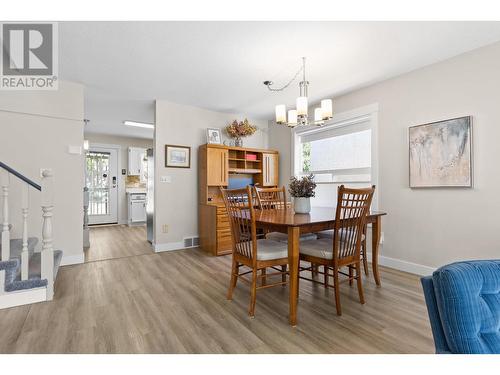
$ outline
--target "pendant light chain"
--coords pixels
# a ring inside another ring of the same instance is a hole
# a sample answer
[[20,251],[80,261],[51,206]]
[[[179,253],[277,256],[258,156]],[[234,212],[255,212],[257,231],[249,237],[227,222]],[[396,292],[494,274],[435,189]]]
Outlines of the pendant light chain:
[[273,82],[271,81],[265,81],[264,83],[270,91],[277,92],[283,91],[289,87],[297,78],[302,71],[304,71],[304,66],[302,66],[297,72],[293,78],[286,84],[283,87],[279,88],[271,88],[271,85],[273,85]]
[[286,105],[282,104],[276,106],[276,123],[290,127],[301,126],[305,126],[313,124],[319,126],[323,126],[325,122],[331,119],[333,115],[332,110],[332,99],[325,99],[321,101],[321,107],[314,109],[314,120],[309,122],[308,115],[308,89],[309,83],[306,79],[306,68],[305,70],[306,57],[302,57],[302,66],[291,80],[281,88],[273,88],[269,87],[274,83],[271,81],[264,81],[264,83],[270,91],[277,92],[283,91],[293,83],[302,71],[303,77],[299,83],[300,96],[297,99],[296,105],[297,103],[296,109],[288,110],[288,115],[287,117]]

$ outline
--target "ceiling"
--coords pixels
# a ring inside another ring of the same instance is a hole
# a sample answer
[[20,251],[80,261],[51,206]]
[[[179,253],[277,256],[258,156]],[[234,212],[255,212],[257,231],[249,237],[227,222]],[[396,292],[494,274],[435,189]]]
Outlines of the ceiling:
[[[94,131],[123,132],[122,120],[150,121],[154,116],[154,99],[163,99],[223,112],[240,113],[253,118],[268,119],[273,117],[274,105],[281,103],[293,105],[298,92],[298,84],[292,84],[285,92],[271,93],[261,82],[272,79],[277,87],[292,78],[300,66],[302,56],[307,56],[307,77],[310,82],[309,93],[310,101],[314,102],[324,97],[332,97],[428,65],[500,40],[500,22],[60,22],[59,27],[60,79],[82,82],[86,87],[86,114]],[[115,108],[112,115],[107,109],[110,101]]]

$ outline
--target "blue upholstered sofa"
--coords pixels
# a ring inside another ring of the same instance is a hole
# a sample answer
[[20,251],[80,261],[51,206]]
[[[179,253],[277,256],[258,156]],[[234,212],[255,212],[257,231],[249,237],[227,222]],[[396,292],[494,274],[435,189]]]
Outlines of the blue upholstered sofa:
[[500,354],[500,260],[480,260],[459,262],[444,266],[435,271],[432,276],[426,277],[421,279],[437,353],[470,354],[488,354],[495,353]]

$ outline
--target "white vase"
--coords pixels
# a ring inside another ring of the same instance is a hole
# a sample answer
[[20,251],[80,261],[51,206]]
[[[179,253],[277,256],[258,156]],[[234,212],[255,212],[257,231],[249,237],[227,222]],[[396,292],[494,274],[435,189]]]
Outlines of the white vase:
[[305,214],[310,212],[311,208],[310,203],[310,198],[308,197],[294,197],[294,209],[295,213]]

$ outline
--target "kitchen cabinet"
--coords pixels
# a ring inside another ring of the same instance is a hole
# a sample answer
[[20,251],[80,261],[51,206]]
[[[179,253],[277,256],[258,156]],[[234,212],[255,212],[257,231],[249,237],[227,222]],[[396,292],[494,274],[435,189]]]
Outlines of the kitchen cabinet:
[[142,148],[132,147],[128,147],[128,176],[141,176],[143,171],[143,161],[145,157],[146,153],[146,149]]
[[276,153],[262,153],[262,185],[266,187],[277,186],[279,182],[278,163],[278,159],[279,155]]
[[128,194],[128,219],[129,225],[139,223],[146,223],[146,194],[135,193]]

